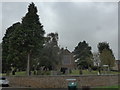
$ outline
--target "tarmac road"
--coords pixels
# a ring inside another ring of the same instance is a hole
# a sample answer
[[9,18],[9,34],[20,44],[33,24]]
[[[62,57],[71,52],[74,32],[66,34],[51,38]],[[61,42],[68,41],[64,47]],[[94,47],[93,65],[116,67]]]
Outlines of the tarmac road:
[[[69,90],[66,88],[67,89],[63,88],[65,89],[61,88],[28,88],[30,87],[26,88],[27,87],[23,88],[18,88],[8,87],[4,87],[0,90]],[[77,88],[77,90],[78,90],[78,89]]]

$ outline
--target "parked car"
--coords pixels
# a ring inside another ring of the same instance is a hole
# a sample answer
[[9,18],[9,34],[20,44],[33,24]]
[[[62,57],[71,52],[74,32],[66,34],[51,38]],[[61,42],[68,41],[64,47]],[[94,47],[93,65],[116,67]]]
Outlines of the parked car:
[[3,77],[0,77],[0,86],[3,87],[8,87],[9,85],[9,80],[8,82],[7,78]]

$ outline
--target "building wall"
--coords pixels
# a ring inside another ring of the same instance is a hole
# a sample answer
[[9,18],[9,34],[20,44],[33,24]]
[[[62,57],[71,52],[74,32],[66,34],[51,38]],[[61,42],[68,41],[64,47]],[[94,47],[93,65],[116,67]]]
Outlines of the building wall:
[[83,86],[88,86],[92,87],[101,86],[109,86],[118,85],[118,75],[85,75],[81,76],[28,76],[30,77],[24,76],[10,76],[6,78],[10,81],[10,86],[13,87],[26,87],[41,88],[67,88],[68,84],[68,81],[65,79],[76,79],[76,80],[78,84],[78,88],[82,87]]
[[[74,59],[72,54],[69,50],[65,49],[66,50],[62,50],[61,55],[61,63],[62,61],[61,67],[64,67],[70,69],[74,69],[75,68],[75,64]],[[65,63],[66,62],[68,63]],[[70,63],[69,64],[69,62],[70,62]]]
[[115,60],[115,66],[111,69],[115,70],[120,71],[120,60]]
[[120,71],[120,60],[117,60],[116,62],[118,66],[118,71]]

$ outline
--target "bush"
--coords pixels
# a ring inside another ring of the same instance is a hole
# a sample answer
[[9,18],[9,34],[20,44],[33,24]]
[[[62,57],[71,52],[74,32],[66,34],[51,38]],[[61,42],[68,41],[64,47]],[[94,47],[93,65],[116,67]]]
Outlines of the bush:
[[46,71],[45,73],[44,71],[44,75],[50,75],[51,74],[50,71]]
[[41,70],[37,71],[37,75],[51,75],[50,71],[39,71]]
[[98,66],[92,66],[92,68],[91,66],[92,70],[95,70],[93,71],[98,70]]

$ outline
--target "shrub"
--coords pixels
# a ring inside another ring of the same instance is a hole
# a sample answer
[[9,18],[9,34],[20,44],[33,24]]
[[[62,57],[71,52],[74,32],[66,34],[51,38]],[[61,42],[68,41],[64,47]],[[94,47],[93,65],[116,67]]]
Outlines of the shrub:
[[92,70],[95,70],[93,71],[98,70],[98,66],[92,66]]

